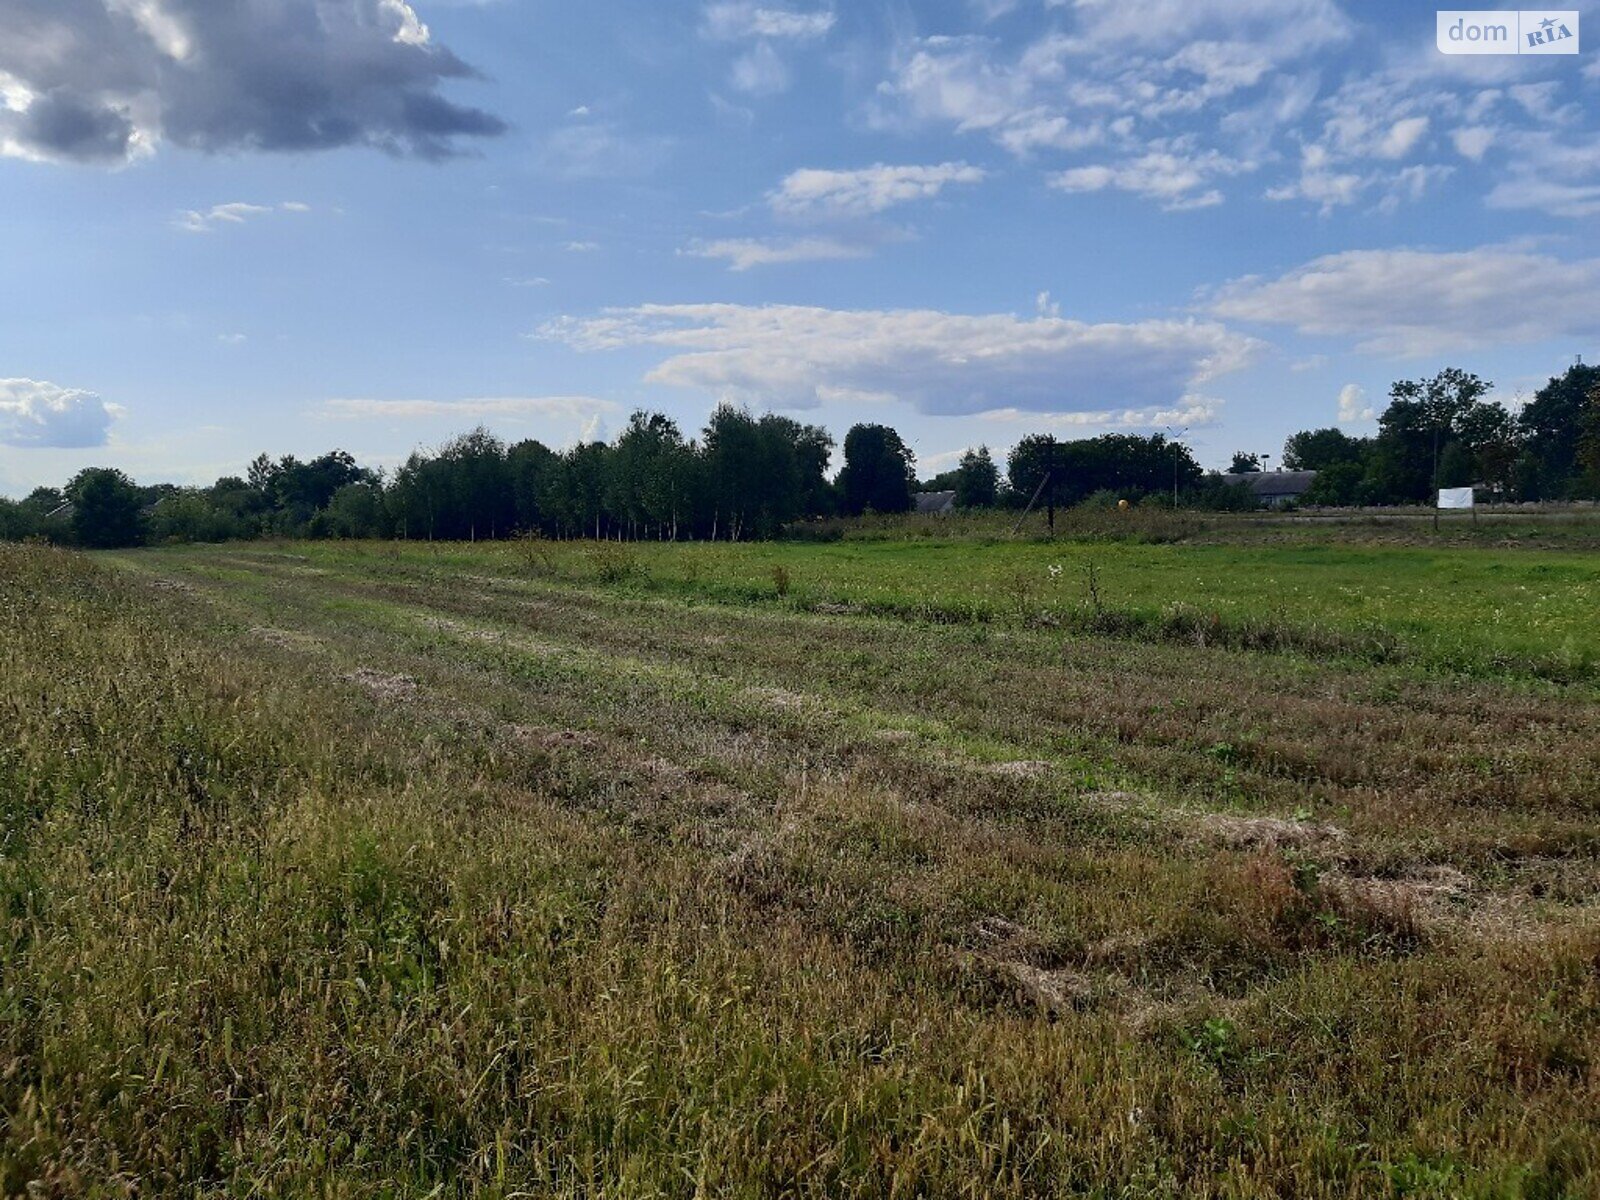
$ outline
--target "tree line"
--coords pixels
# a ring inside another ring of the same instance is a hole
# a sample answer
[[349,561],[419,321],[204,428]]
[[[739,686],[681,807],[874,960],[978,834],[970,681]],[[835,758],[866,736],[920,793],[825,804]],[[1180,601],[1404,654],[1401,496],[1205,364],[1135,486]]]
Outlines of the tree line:
[[[243,476],[224,476],[209,487],[140,486],[112,467],[84,469],[62,488],[40,488],[20,502],[0,500],[0,539],[38,538],[90,547],[243,539],[266,536],[470,540],[534,533],[549,537],[742,540],[774,538],[802,523],[829,517],[909,511],[918,491],[951,491],[960,508],[1055,506],[1117,500],[1216,509],[1247,509],[1257,504],[1251,489],[1204,471],[1184,444],[1164,437],[1116,434],[1066,441],[1045,433],[1023,437],[1001,467],[987,447],[969,448],[952,469],[918,483],[912,450],[892,427],[867,422],[851,427],[842,443],[842,470],[828,478],[836,440],[820,426],[725,405],[716,409],[697,438],[688,438],[665,414],[637,411],[614,441],[581,443],[561,452],[532,439],[508,444],[481,427],[411,457],[389,474],[362,466],[341,449],[310,459],[257,457]],[[1486,399],[1492,384],[1452,367],[1429,379],[1395,382],[1375,436],[1355,438],[1334,427],[1295,433],[1285,444],[1283,466],[1319,472],[1305,501],[1330,505],[1425,503],[1436,486],[1484,485],[1508,499],[1574,499],[1600,496],[1600,368],[1577,365],[1548,383],[1516,414]],[[1233,466],[1247,471],[1260,463],[1241,452]]]
[[1436,488],[1475,486],[1507,501],[1556,501],[1600,498],[1600,368],[1579,363],[1548,382],[1516,413],[1486,398],[1494,385],[1471,373],[1449,367],[1430,378],[1396,381],[1374,437],[1354,437],[1335,427],[1296,432],[1286,440],[1282,462],[1285,468],[1319,472],[1304,502],[1333,506],[1431,503]]

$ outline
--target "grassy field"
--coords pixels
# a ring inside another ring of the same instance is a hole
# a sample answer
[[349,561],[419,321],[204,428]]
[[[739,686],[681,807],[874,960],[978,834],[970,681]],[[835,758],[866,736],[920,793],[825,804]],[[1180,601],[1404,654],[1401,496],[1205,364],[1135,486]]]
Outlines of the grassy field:
[[1585,552],[1264,539],[1253,545],[908,541],[775,546],[243,545],[98,556],[0,545],[0,937],[0,1185],[7,1196],[1287,1196],[1580,1197],[1600,1194],[1600,702],[1595,675],[1600,566]]
[[1151,545],[1116,541],[1007,541],[917,538],[813,544],[635,544],[551,543],[476,545],[414,543],[387,548],[382,556],[353,556],[333,543],[298,547],[309,566],[384,575],[397,568],[460,575],[488,570],[594,586],[621,586],[635,593],[826,612],[893,616],[932,623],[1040,625],[1086,632],[1309,651],[1371,661],[1404,661],[1494,676],[1528,675],[1593,682],[1600,676],[1600,552],[1354,544],[1302,539],[1285,545],[1262,541],[1256,524],[1245,541]]

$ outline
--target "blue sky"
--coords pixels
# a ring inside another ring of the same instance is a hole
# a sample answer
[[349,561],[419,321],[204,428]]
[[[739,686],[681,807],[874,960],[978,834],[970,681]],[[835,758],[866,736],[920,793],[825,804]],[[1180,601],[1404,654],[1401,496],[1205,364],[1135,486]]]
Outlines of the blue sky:
[[947,0],[943,3],[741,0],[563,3],[539,0],[0,0],[0,491],[16,495],[90,464],[118,464],[144,481],[208,482],[260,453],[310,455],[337,445],[381,466],[474,425],[559,445],[616,432],[636,405],[667,410],[692,434],[719,399],[783,410],[836,431],[867,419],[901,428],[930,474],[979,441],[1001,450],[1034,430],[1077,436],[1181,426],[1204,464],[1221,466],[1234,448],[1277,453],[1290,431],[1336,423],[1362,433],[1392,380],[1456,364],[1488,376],[1509,403],[1592,348],[1600,325],[1600,59],[1581,55],[1449,57],[1435,49],[1435,7],[1308,0]]

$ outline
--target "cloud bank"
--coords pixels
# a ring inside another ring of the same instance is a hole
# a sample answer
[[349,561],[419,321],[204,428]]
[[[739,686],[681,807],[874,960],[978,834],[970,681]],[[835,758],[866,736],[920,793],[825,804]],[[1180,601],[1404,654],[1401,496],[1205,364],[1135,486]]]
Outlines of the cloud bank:
[[499,134],[506,125],[486,112],[454,103],[440,94],[441,83],[476,76],[470,67],[437,43],[404,0],[0,0],[0,155],[39,160],[118,164],[151,152],[164,143],[202,151],[307,151],[357,145],[432,159],[455,153],[458,139]]
[[1250,276],[1227,284],[1210,299],[1207,311],[1220,318],[1291,326],[1305,334],[1354,336],[1360,350],[1402,356],[1420,356],[1479,347],[1535,343],[1555,338],[1600,334],[1600,259],[1571,260],[1511,247],[1485,247],[1453,252],[1406,249],[1348,251],[1319,257],[1274,279]]
[[1246,366],[1259,344],[1214,323],[1166,320],[1123,324],[1090,324],[1048,316],[1025,319],[1009,314],[971,316],[934,311],[865,311],[779,305],[685,304],[614,309],[590,318],[567,317],[544,325],[536,335],[589,352],[644,346],[664,349],[668,355],[645,375],[648,382],[704,390],[724,399],[799,410],[842,398],[896,399],[933,415],[965,415],[1011,408],[1031,412],[1106,412],[1110,407],[1159,410],[1181,403],[1203,383]]

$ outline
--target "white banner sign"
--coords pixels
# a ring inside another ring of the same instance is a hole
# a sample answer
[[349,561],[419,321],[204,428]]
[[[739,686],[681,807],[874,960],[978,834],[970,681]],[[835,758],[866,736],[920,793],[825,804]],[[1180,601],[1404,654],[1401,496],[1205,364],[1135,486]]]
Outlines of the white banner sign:
[[1470,509],[1474,507],[1474,489],[1470,487],[1439,489],[1437,507],[1441,509]]

